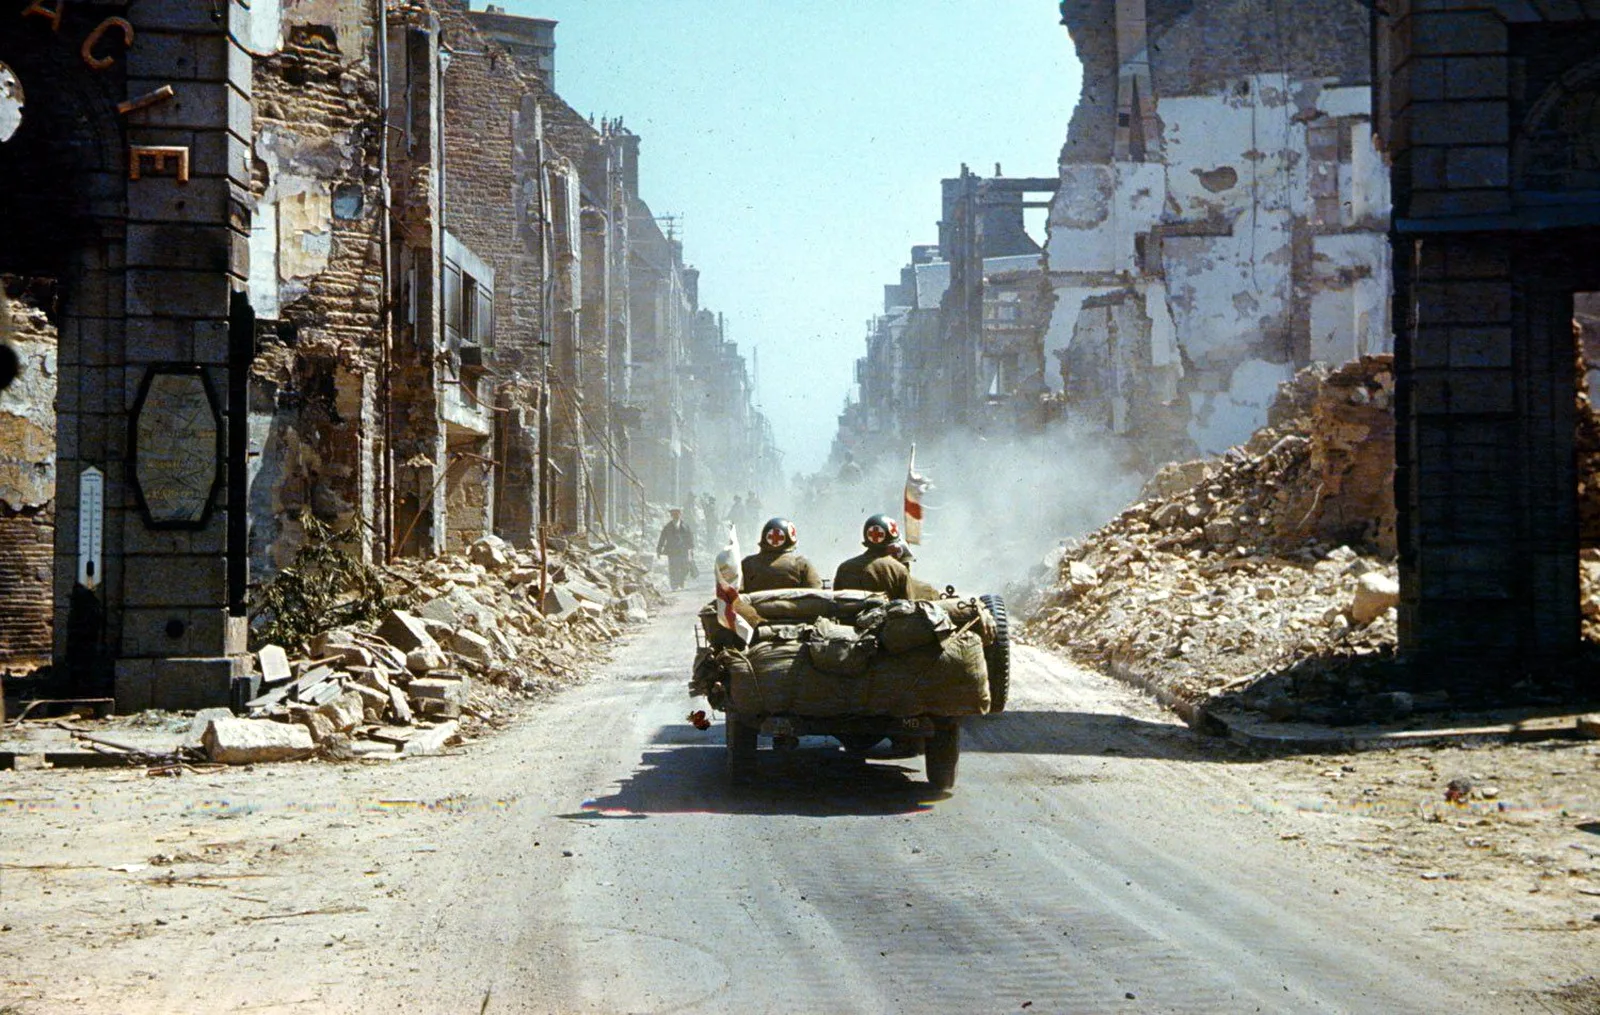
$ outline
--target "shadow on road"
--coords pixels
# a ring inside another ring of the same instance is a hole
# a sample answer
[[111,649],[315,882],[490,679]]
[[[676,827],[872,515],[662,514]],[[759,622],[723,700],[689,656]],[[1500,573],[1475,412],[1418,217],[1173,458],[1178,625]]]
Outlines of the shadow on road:
[[963,725],[962,753],[1003,753],[1140,757],[1221,762],[1243,760],[1245,755],[1228,742],[1200,735],[1186,727],[1171,723],[1152,722],[1121,715],[1070,711],[1010,711],[967,720]]
[[646,752],[636,770],[612,794],[584,802],[582,813],[562,816],[586,820],[655,814],[696,813],[792,815],[813,817],[894,815],[930,810],[929,802],[944,797],[923,780],[919,758],[901,763],[863,762],[850,757],[824,738],[806,738],[797,750],[781,752],[759,750],[753,781],[746,785],[731,785],[726,770],[726,751],[720,742],[704,743],[704,733],[696,745],[670,744]]

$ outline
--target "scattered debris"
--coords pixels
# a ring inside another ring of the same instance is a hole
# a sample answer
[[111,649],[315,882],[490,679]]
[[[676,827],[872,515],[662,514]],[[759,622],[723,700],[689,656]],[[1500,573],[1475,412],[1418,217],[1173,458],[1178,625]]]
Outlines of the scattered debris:
[[1169,703],[1195,706],[1223,697],[1275,719],[1305,718],[1333,723],[1376,714],[1407,713],[1426,704],[1409,694],[1390,694],[1388,683],[1365,674],[1393,659],[1398,595],[1394,557],[1392,363],[1382,356],[1365,358],[1330,372],[1326,367],[1309,367],[1281,387],[1265,428],[1218,458],[1168,465],[1147,482],[1141,499],[1101,529],[1055,554],[1051,588],[1012,595],[1031,619],[1025,631],[1034,640],[1063,646],[1081,660],[1146,683]]
[[[103,720],[21,717],[7,725],[2,765],[46,767],[66,749],[106,756],[98,763],[146,766],[153,775],[178,776],[197,771],[196,764],[247,764],[317,756],[340,761],[431,756],[504,721],[519,699],[573,683],[600,661],[605,645],[665,601],[649,575],[654,558],[621,546],[588,547],[568,540],[549,554],[547,602],[570,605],[557,616],[541,613],[539,557],[488,536],[461,553],[423,561],[405,560],[381,569],[342,559],[339,548],[310,551],[298,577],[280,583],[256,615],[258,691],[237,718],[230,709],[206,709],[193,716],[155,712]],[[313,590],[310,575],[320,575],[326,587]],[[359,598],[360,608],[340,596]]]

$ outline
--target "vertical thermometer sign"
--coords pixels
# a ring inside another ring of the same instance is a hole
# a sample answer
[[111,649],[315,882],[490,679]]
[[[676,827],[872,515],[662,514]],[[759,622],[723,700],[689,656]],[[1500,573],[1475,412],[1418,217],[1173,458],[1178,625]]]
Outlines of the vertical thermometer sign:
[[104,516],[104,476],[100,469],[91,466],[81,473],[79,487],[78,543],[78,583],[88,589],[95,589],[102,580],[102,555]]

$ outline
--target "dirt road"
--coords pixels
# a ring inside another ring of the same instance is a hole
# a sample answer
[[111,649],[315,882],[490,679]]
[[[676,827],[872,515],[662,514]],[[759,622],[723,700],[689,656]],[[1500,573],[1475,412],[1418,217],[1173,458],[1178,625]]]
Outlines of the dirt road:
[[934,799],[916,761],[853,765],[821,740],[770,762],[760,785],[735,791],[725,786],[720,724],[704,734],[684,722],[693,602],[685,598],[622,645],[607,672],[534,708],[510,731],[449,758],[345,765],[307,763],[160,780],[129,772],[0,772],[0,1012],[1005,1012],[1565,1011],[1539,992],[1600,969],[1600,936],[1506,906],[1504,893],[1415,877],[1397,878],[1322,845],[1303,812],[1278,793],[1269,769],[1204,742],[1123,687],[1033,650],[1020,650],[1010,712],[969,723],[955,794]]

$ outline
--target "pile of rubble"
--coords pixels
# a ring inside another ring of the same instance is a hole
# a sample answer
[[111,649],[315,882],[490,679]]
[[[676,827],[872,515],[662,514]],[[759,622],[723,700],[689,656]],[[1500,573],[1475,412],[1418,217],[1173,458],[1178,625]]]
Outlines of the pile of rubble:
[[1274,716],[1332,722],[1400,715],[1429,703],[1390,689],[1398,597],[1394,558],[1392,363],[1388,357],[1369,357],[1336,370],[1310,367],[1281,387],[1265,428],[1218,458],[1169,465],[1148,482],[1139,500],[1100,530],[1056,552],[1051,586],[1024,599],[1030,639],[1064,647],[1077,658],[1143,684],[1185,713],[1218,698]]
[[383,572],[390,602],[402,603],[373,624],[325,630],[296,646],[265,645],[256,653],[260,693],[246,704],[247,717],[219,714],[206,725],[202,740],[209,760],[227,763],[285,760],[319,752],[334,758],[410,756],[435,753],[507,712],[517,697],[572,683],[598,658],[604,646],[629,625],[648,620],[650,607],[664,602],[649,578],[649,558],[618,547],[589,552],[572,545],[551,554],[540,603],[541,573],[536,554],[516,550],[492,535],[472,545],[468,554],[396,564]]

